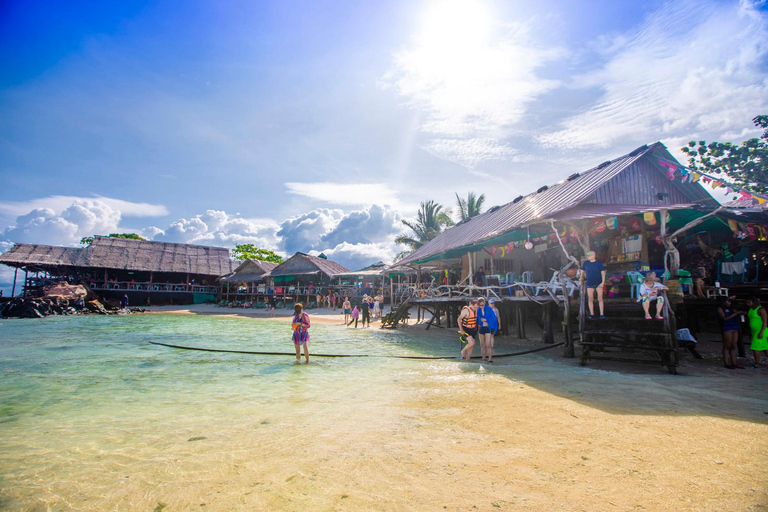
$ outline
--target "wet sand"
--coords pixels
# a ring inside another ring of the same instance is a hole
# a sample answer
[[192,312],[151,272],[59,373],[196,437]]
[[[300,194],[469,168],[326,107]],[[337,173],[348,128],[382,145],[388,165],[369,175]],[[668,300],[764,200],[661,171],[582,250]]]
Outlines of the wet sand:
[[[204,467],[181,480],[172,478],[160,484],[161,503],[175,510],[204,507],[208,510],[679,510],[763,510],[768,508],[768,401],[766,397],[768,370],[725,371],[714,356],[698,362],[685,356],[678,376],[667,375],[658,367],[601,362],[582,369],[577,360],[563,359],[557,350],[517,358],[497,359],[495,366],[455,363],[455,374],[437,376],[425,369],[391,382],[391,393],[377,395],[358,390],[349,396],[360,405],[344,415],[317,417],[308,405],[306,421],[297,425],[260,425],[222,426],[213,440],[179,446],[180,459],[206,461]],[[267,315],[262,311],[244,312],[203,306],[174,309],[178,313]],[[313,322],[341,323],[338,313],[310,310]],[[138,509],[154,506],[141,483],[134,490]],[[501,347],[524,349],[538,344],[501,340]]]

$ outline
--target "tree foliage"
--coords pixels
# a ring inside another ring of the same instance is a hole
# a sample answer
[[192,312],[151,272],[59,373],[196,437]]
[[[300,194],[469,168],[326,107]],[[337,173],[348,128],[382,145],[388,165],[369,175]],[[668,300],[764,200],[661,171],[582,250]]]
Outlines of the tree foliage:
[[[146,241],[146,239],[135,233],[113,233],[106,236],[109,238],[115,238],[130,239],[137,240]],[[96,235],[94,236],[84,237],[80,239],[80,244],[84,245],[89,246],[94,242],[95,236],[104,236],[102,235]]]
[[437,236],[447,227],[453,226],[454,222],[450,217],[450,210],[431,200],[421,203],[417,216],[416,223],[403,219],[402,223],[412,231],[412,234],[401,234],[395,240],[396,243],[409,247],[411,249],[401,252],[396,259],[401,259]]
[[689,165],[692,169],[707,173],[724,174],[736,185],[760,193],[768,193],[768,115],[759,115],[752,120],[755,126],[766,129],[760,137],[746,140],[739,145],[729,142],[721,142],[691,141],[681,149],[689,158]]
[[484,194],[478,196],[473,192],[468,192],[467,199],[460,198],[457,192],[456,194],[457,204],[458,207],[459,221],[465,221],[479,215],[482,211],[482,206],[485,200]]
[[258,248],[253,244],[239,244],[231,251],[231,255],[234,259],[242,261],[246,259],[250,259],[271,262],[280,264],[284,262],[283,258],[274,252],[269,250]]

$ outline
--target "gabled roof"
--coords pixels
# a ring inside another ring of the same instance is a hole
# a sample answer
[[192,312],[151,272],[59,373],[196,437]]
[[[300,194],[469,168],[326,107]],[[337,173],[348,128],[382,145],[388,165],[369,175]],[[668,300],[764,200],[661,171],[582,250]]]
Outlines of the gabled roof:
[[292,275],[317,275],[321,272],[332,279],[341,274],[347,273],[350,271],[336,262],[298,252],[296,254],[275,268],[270,273],[270,277],[274,277]]
[[353,271],[341,274],[337,277],[370,277],[383,276],[387,269],[387,265],[381,261],[375,263],[365,267],[357,271]]
[[218,276],[231,273],[233,264],[229,256],[229,250],[225,248],[173,243],[125,239],[96,236],[90,247],[80,248],[59,247],[31,244],[19,244],[0,256],[0,263],[13,266],[38,266],[43,267],[64,266],[120,270],[183,273]]
[[270,271],[277,267],[280,264],[260,260],[246,259],[236,268],[232,274],[223,277],[219,280],[226,282],[256,282],[261,281],[268,276]]
[[[453,251],[493,240],[517,229],[556,217],[580,206],[583,210],[575,218],[589,218],[592,211],[619,211],[626,213],[642,211],[651,207],[658,208],[699,205],[712,206],[717,202],[697,183],[683,183],[667,179],[659,165],[660,160],[677,163],[661,142],[640,147],[628,154],[600,165],[582,173],[576,173],[564,180],[549,187],[542,187],[537,191],[499,207],[493,208],[483,214],[450,228],[393,266],[425,262]],[[655,198],[660,186],[671,193],[661,199]],[[624,172],[629,178],[625,180],[616,180]],[[616,205],[609,203],[614,196]]]

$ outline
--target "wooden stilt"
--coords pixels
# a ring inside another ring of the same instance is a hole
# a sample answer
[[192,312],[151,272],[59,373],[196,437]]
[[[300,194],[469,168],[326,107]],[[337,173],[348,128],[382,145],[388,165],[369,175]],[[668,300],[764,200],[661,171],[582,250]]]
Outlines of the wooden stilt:
[[14,279],[12,288],[12,292],[11,296],[14,297],[15,295],[16,283],[17,279],[18,267],[15,267],[14,275]]

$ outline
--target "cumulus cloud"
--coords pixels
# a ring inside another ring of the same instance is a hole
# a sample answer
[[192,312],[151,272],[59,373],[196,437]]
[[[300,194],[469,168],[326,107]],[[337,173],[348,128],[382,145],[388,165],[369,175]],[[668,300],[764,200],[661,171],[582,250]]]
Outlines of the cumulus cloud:
[[171,242],[200,244],[205,245],[219,245],[229,247],[239,244],[251,243],[265,249],[278,250],[278,241],[276,237],[277,224],[270,221],[255,222],[238,216],[232,216],[223,211],[213,210],[207,210],[206,212],[188,219],[182,218],[174,222],[165,230],[154,227],[147,229],[156,233],[153,239]]
[[558,85],[558,81],[538,76],[539,69],[565,54],[561,48],[543,47],[535,42],[530,25],[523,22],[502,26],[495,22],[493,15],[480,1],[451,0],[435,4],[432,11],[427,13],[422,31],[407,48],[395,55],[393,68],[381,82],[383,87],[395,89],[414,108],[421,110],[425,116],[420,129],[428,138],[424,148],[438,157],[471,167],[487,160],[502,160],[517,153],[506,142],[512,128],[522,120],[531,102]]
[[382,261],[386,263],[391,263],[396,250],[394,242],[384,243],[353,244],[345,242],[323,251],[314,250],[309,253],[313,255],[324,254],[330,259],[342,265],[351,270],[358,270],[377,262]]
[[74,245],[83,237],[95,234],[105,234],[116,232],[121,219],[121,212],[98,200],[83,200],[77,199],[69,206],[59,213],[50,208],[37,208],[23,215],[17,217],[15,225],[5,229],[3,235],[10,240],[17,243],[41,243],[57,245]]
[[319,241],[329,246],[334,246],[347,242],[353,244],[368,244],[376,242],[383,242],[398,235],[402,229],[401,216],[397,211],[389,207],[374,205],[369,208],[351,212],[343,217],[332,230],[324,234]]
[[768,89],[764,65],[768,56],[768,14],[760,7],[764,2],[741,1],[728,4],[699,2],[685,0],[668,3],[650,16],[632,33],[620,36],[608,46],[605,65],[596,71],[577,78],[575,87],[600,88],[603,92],[597,102],[587,110],[566,120],[561,129],[538,138],[543,145],[573,149],[608,146],[623,139],[643,137],[646,142],[666,138],[685,137],[688,141],[709,134],[716,136],[740,130],[767,107]]

